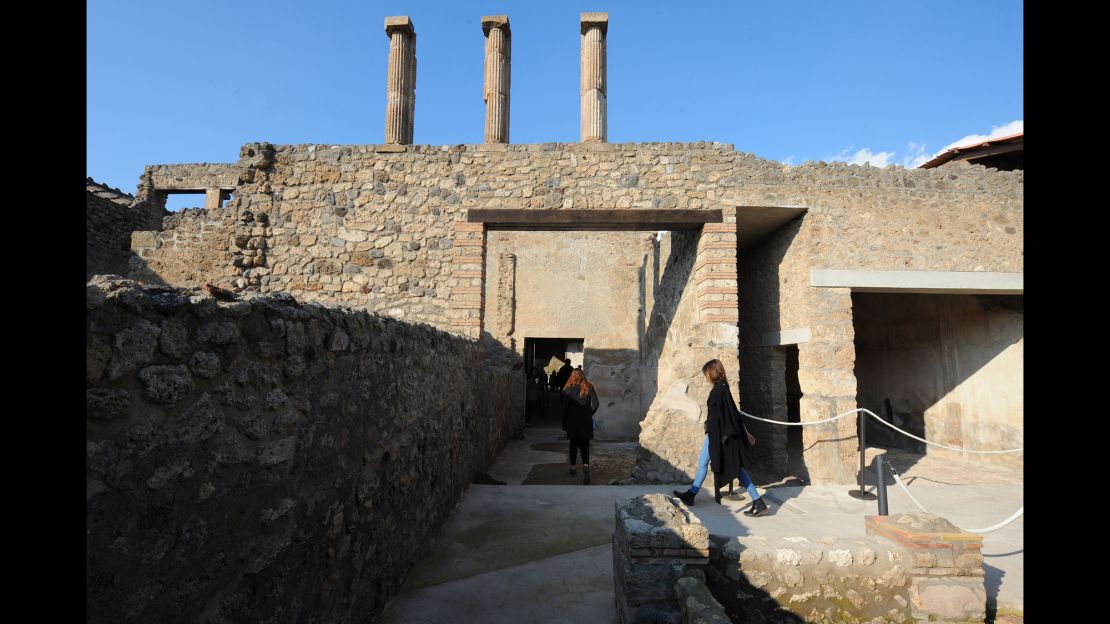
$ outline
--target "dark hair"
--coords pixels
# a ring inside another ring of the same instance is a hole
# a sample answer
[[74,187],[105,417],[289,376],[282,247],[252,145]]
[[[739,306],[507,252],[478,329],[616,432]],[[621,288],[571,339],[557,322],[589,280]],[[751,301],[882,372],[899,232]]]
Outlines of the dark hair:
[[711,382],[716,383],[723,381],[727,382],[727,376],[723,365],[719,359],[712,359],[705,363],[702,368],[703,374],[707,374]]

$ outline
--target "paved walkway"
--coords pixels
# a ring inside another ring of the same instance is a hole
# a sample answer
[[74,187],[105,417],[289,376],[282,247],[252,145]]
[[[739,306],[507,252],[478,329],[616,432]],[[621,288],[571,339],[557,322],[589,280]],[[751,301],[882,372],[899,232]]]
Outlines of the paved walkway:
[[[410,573],[400,594],[387,605],[382,622],[412,624],[457,622],[586,624],[616,622],[613,587],[611,536],[614,524],[614,500],[651,492],[669,492],[679,485],[609,485],[597,478],[590,487],[581,485],[581,476],[566,476],[564,452],[556,452],[559,429],[527,428],[525,440],[511,440],[489,473],[507,485],[472,485],[465,493],[431,551]],[[756,519],[741,515],[749,500],[724,500],[722,505],[714,504],[711,491],[700,493],[692,510],[714,535],[815,536],[864,536],[863,516],[875,513],[877,504],[848,497],[849,486],[776,486],[765,492],[772,512]],[[991,470],[986,484],[976,483],[977,472],[948,461],[929,474],[931,462],[916,461],[909,488],[924,506],[962,527],[979,528],[999,522],[1024,503],[1019,471]],[[1023,610],[1023,519],[983,538],[987,594],[1006,612]],[[635,443],[595,443],[595,472],[621,473]],[[891,513],[917,510],[899,489],[888,490]],[[537,482],[561,481],[565,485],[530,485]]]

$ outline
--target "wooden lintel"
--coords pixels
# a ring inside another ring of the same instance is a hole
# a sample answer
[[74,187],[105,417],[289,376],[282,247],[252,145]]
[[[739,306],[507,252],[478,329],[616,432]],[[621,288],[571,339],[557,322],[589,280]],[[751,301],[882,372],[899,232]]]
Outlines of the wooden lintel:
[[607,209],[586,210],[574,209],[469,209],[466,221],[484,223],[489,230],[619,230],[624,231],[697,230],[707,223],[721,223],[723,218],[721,209],[699,210]]

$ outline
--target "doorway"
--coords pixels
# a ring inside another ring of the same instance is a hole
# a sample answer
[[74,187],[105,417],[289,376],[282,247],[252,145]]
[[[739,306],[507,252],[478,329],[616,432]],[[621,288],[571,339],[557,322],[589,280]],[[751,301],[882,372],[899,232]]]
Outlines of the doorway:
[[[799,349],[797,344],[789,344],[781,347],[784,357],[785,382],[787,414],[787,423],[800,423],[800,400],[803,395],[798,377],[799,365]],[[788,473],[807,483],[809,478],[808,471],[805,466],[802,426],[787,426],[786,431],[786,446]]]
[[[531,407],[525,402],[526,421],[532,427],[561,429],[561,414],[559,408],[559,386],[563,380],[558,377],[558,372],[569,358],[572,369],[582,366],[584,358],[584,337],[525,337],[524,342],[525,382],[525,397],[529,396],[527,388],[529,374],[539,374],[538,404]],[[529,409],[534,410],[531,414],[527,413]]]

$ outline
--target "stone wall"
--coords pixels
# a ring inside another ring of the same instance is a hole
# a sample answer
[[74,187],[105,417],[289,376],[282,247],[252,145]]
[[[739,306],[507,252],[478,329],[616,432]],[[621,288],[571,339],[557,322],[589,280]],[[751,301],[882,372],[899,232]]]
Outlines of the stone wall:
[[487,468],[506,440],[506,374],[473,366],[481,356],[477,342],[430,328],[344,308],[298,303],[287,295],[250,295],[232,302],[171,288],[142,287],[132,281],[94,278],[87,287],[87,605],[89,622],[205,621],[216,622],[265,621],[332,622],[370,621],[399,587],[415,559],[424,553],[472,477]]
[[[750,412],[784,402],[775,392],[774,360],[758,338],[768,332],[809,327],[812,338],[798,348],[802,421],[816,420],[854,409],[856,390],[850,289],[810,287],[811,269],[913,270],[1022,272],[1023,268],[1023,174],[961,164],[927,170],[811,163],[792,168],[713,143],[582,144],[403,146],[246,145],[237,164],[240,179],[224,218],[211,218],[212,230],[181,222],[208,265],[194,277],[177,269],[169,283],[191,285],[202,276],[240,288],[290,292],[300,299],[339,303],[476,337],[493,318],[483,306],[485,231],[465,221],[468,208],[581,209],[719,209],[743,212],[745,206],[806,206],[809,212],[740,254],[739,306],[744,348],[724,358],[745,357],[745,365],[727,364],[742,375],[735,395]],[[855,423],[845,418],[836,424],[805,428],[802,438],[813,483],[855,482]],[[702,314],[715,298],[737,297],[708,291],[693,305],[696,322],[728,325],[727,314]],[[235,239],[264,214],[263,238],[241,252]],[[266,245],[262,263],[245,261],[258,246]],[[780,444],[778,434],[757,434],[770,448]],[[661,382],[655,397],[644,397],[655,405],[669,389]],[[690,355],[670,351],[663,357],[686,358]],[[765,459],[781,468],[785,457]],[[159,237],[183,244],[168,231]]]
[[834,624],[876,621],[898,623],[910,621],[910,578],[906,553],[877,538],[828,537],[813,539],[799,537],[771,538],[746,535],[726,540],[714,536],[709,587],[716,595],[731,598],[724,601],[735,611],[769,613],[786,610],[808,623]]
[[[801,421],[824,419],[854,409],[856,392],[851,293],[848,288],[817,288],[810,286],[811,269],[1023,272],[1023,172],[998,172],[966,163],[942,170],[909,170],[820,163],[782,170],[787,182],[774,194],[782,205],[807,206],[809,212],[740,254],[739,269],[743,372],[752,389],[743,389],[743,409],[756,414],[770,404],[785,403],[785,396],[766,397],[766,392],[785,387],[772,367],[774,360],[759,338],[769,332],[808,328],[812,337],[799,345],[799,379],[803,395],[800,404]],[[852,483],[857,478],[852,458],[857,452],[854,418],[845,418],[832,424],[803,429],[807,467],[813,483]],[[748,191],[737,194],[737,201],[748,203],[767,200],[767,194]]]
[[[925,268],[974,256],[975,262],[1020,264],[1021,235],[1006,235],[1004,228],[1020,228],[1021,182],[1021,172],[991,173],[980,167],[958,166],[958,171],[883,169],[815,164],[791,167],[733,151],[730,145],[702,143],[467,145],[447,146],[399,145],[246,145],[237,164],[240,180],[229,206],[237,218],[243,211],[268,214],[272,229],[267,270],[258,272],[261,290],[286,290],[299,298],[328,300],[449,327],[448,301],[455,221],[464,220],[467,208],[592,209],[717,209],[725,205],[803,205],[811,207],[812,233],[836,257],[854,258],[853,266],[880,263],[891,268]],[[1009,223],[998,230],[1004,240],[982,238],[996,222],[988,219],[983,229],[972,205],[993,215],[1002,208]],[[918,235],[927,222],[940,214],[957,217],[934,236]],[[175,167],[188,167],[182,175],[192,175],[196,165],[152,167],[150,175],[173,177]],[[935,239],[944,243],[944,251],[923,244]],[[876,251],[867,251],[877,236],[884,237]],[[861,239],[867,243],[862,250],[852,246]],[[885,249],[897,252],[891,259]]]
[[229,288],[236,286],[233,270],[235,230],[253,226],[253,218],[249,216],[233,224],[227,223],[231,216],[225,209],[183,209],[164,218],[162,230],[135,231],[131,238],[132,254],[126,275],[130,278],[154,284],[190,287],[210,283]]
[[[720,359],[725,367],[734,398],[738,399],[737,327],[735,322],[716,322],[701,306],[699,282],[705,283],[708,276],[699,272],[706,232],[670,232],[660,242],[659,260],[652,275],[654,287],[648,314],[649,321],[644,341],[648,368],[655,371],[655,388],[647,396],[654,396],[641,427],[637,462],[632,475],[640,482],[663,483],[689,483],[696,471],[696,462],[705,434],[706,403],[711,387],[701,371],[702,364],[711,359]],[[735,291],[735,272],[723,271],[731,282]]]
[[[884,402],[888,400],[894,425],[922,438],[951,446],[982,450],[997,450],[1023,447],[1023,306],[1021,296],[980,297],[963,295],[859,293],[853,295],[854,324],[856,331],[858,405],[885,417]],[[969,460],[1018,466],[1024,465],[1022,453],[994,454],[960,453],[917,442],[868,418],[868,443],[892,445],[922,453],[961,457]]]
[[165,209],[142,202],[137,202],[133,196],[98,183],[87,177],[86,212],[86,279],[96,274],[107,274],[126,275],[131,254],[131,235],[133,231],[159,227]]
[[705,526],[678,500],[662,494],[647,494],[615,502],[615,529],[613,534],[614,584],[618,617],[621,624],[642,624],[664,622],[679,623],[683,606],[675,586],[683,576],[685,567],[704,568],[709,559],[709,534]]
[[727,537],[710,534],[694,513],[676,498],[662,494],[647,494],[615,502],[614,559],[614,586],[620,623],[687,623],[694,614],[711,622],[722,621],[722,609],[734,621],[836,624],[870,622],[902,623],[912,621],[971,622],[984,620],[986,600],[980,536],[962,531],[936,515],[914,513],[865,517],[867,537]]

